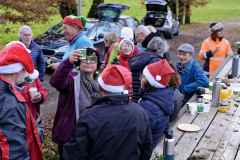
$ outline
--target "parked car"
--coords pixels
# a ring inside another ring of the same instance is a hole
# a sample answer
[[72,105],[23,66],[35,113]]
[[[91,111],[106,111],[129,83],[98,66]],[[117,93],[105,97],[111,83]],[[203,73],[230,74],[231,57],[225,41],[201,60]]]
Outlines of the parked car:
[[[116,4],[107,4],[100,4],[98,7],[98,19],[88,19],[86,26],[82,34],[84,34],[88,37],[93,41],[94,45],[98,50],[100,55],[101,60],[103,60],[104,52],[105,51],[103,38],[106,32],[115,32],[118,36],[121,32],[121,28],[126,26],[135,29],[139,23],[137,19],[131,16],[125,16],[121,15],[124,10],[129,9],[128,5]],[[41,47],[46,60],[47,66],[52,63],[61,61],[64,53],[65,48],[66,48],[68,43],[63,34],[62,21],[60,23],[50,28],[43,34],[37,37],[35,40]]]
[[180,28],[179,22],[177,17],[174,15],[173,14],[169,6],[168,7],[168,2],[165,0],[146,0],[145,2],[146,6],[146,10],[147,10],[146,14],[142,20],[144,25],[151,25],[153,26],[164,35],[165,38],[169,39],[179,34]]

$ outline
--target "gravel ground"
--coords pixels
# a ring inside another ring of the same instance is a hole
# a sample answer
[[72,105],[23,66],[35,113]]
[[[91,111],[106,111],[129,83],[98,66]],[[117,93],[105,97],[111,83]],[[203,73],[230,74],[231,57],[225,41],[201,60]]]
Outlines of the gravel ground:
[[[56,146],[54,146],[50,139],[51,135],[50,133],[54,116],[56,110],[57,100],[57,95],[58,95],[57,91],[50,86],[48,82],[49,82],[50,75],[47,75],[44,84],[49,91],[49,101],[42,105],[41,111],[46,130],[46,138],[47,136],[44,152],[46,156],[45,157],[45,159],[56,159],[52,157],[55,157],[56,153]],[[208,25],[209,24],[192,24],[190,25],[184,26],[184,31],[180,33],[180,35],[170,40],[168,40],[170,47],[171,56],[173,60],[173,62],[176,62],[175,54],[176,52],[176,48],[182,43],[186,42],[191,43],[194,47],[195,45],[196,52],[198,52],[202,41],[207,37],[209,36]],[[229,40],[232,45],[233,45],[235,41],[240,40],[239,34],[240,32],[240,22],[235,22],[231,21],[229,22],[225,22],[224,24],[225,28],[224,33],[225,31],[225,38]],[[46,158],[47,157],[51,157],[52,158]]]

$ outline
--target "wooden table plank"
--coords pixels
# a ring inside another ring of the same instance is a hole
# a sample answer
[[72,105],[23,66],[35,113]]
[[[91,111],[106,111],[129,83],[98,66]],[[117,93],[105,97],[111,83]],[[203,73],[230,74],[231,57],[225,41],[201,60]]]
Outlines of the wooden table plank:
[[[184,106],[181,111],[181,117],[180,117],[175,121],[172,123],[171,124],[171,128],[173,129],[174,135],[176,141],[177,143],[182,136],[183,136],[184,132],[179,131],[176,127],[178,125],[176,124],[183,123],[192,123],[192,121],[199,115],[192,115],[186,110],[186,106]],[[158,145],[157,145],[153,151],[153,155],[155,154],[162,155],[163,153],[163,141],[164,140],[160,141]]]
[[238,149],[238,153],[235,159],[236,160],[240,160],[240,151]]
[[237,154],[240,142],[240,108],[238,108],[236,112],[233,116],[231,120],[230,125],[225,133],[225,134],[221,140],[216,152],[215,153],[212,160],[220,160],[225,159],[230,160],[234,160],[236,155]]
[[185,132],[178,143],[177,142],[176,149],[176,155],[175,155],[177,160],[185,160],[191,155],[197,144],[198,144],[202,137],[205,133],[215,116],[217,111],[217,109],[215,108],[211,108],[209,113],[202,113],[197,116],[192,123],[197,125],[202,129],[198,132],[194,132],[188,133],[190,132]]
[[221,146],[220,141],[224,138],[225,132],[226,132],[228,127],[230,126],[231,122],[232,115],[225,113],[217,113],[216,117],[215,118],[205,134],[198,145],[195,149],[193,153],[190,157],[193,159],[193,158],[200,157],[204,156],[206,160],[211,160],[213,156],[217,150],[218,147]]

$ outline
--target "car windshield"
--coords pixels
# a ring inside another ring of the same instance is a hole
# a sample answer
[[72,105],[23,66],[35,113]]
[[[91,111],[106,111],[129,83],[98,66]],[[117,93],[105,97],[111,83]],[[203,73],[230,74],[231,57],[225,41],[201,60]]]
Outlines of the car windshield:
[[115,11],[111,9],[106,9],[99,11],[99,15],[102,17],[106,18],[107,17],[112,18],[116,18],[118,16],[118,12]]

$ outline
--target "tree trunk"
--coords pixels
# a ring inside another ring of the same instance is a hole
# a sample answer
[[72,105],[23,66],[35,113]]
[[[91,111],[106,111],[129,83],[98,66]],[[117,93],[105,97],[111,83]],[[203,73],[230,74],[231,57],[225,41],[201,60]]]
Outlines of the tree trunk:
[[176,0],[176,6],[175,4],[176,8],[175,6],[176,17],[180,18],[179,17],[179,0]]
[[64,16],[73,15],[77,15],[77,6],[75,0],[62,0],[59,5],[59,11],[62,18],[66,17]]
[[186,13],[185,24],[190,24],[191,20],[190,22],[191,12],[191,5],[189,1],[188,2],[186,5]]
[[97,6],[102,3],[104,3],[104,0],[93,0],[92,5],[89,11],[88,16],[90,18],[97,18]]

